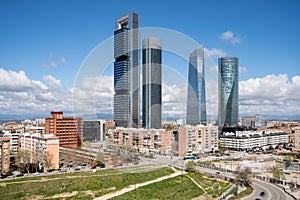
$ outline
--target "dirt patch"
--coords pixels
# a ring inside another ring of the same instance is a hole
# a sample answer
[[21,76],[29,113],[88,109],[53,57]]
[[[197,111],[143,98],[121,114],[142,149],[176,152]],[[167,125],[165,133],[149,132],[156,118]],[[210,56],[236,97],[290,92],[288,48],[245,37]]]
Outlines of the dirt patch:
[[78,194],[78,191],[72,191],[74,192],[69,192],[65,193],[57,194],[51,197],[47,198],[47,199],[62,198],[70,197],[74,196]]

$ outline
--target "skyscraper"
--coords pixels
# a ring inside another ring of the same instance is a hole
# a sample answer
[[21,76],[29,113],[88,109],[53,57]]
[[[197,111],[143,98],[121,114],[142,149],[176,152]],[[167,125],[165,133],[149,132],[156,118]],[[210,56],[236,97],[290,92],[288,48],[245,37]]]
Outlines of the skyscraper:
[[239,66],[238,65],[238,58],[234,57],[224,57],[219,59],[219,74],[218,94],[219,98],[218,109],[218,123],[219,127],[228,126],[238,126],[238,105],[239,93],[239,89],[238,84],[239,86],[238,70]]
[[114,60],[115,58],[114,67],[114,118],[116,126],[129,127],[138,127],[139,121],[139,89],[138,91],[139,83],[139,16],[135,13],[130,12],[125,15],[116,19],[116,29],[114,32]]
[[142,89],[143,87],[142,94],[142,115],[143,127],[148,129],[153,128],[161,128],[162,120],[161,122],[162,114],[161,110],[162,100],[162,85],[161,87],[162,81],[162,65],[161,67],[162,59],[162,50],[161,39],[154,37],[150,37],[143,40],[143,52],[142,56],[143,60],[143,84]]
[[200,47],[196,49],[190,54],[189,62],[188,83],[187,109],[186,121],[186,125],[187,124],[191,125],[206,124],[206,90],[205,81],[204,58],[204,52],[203,47]]

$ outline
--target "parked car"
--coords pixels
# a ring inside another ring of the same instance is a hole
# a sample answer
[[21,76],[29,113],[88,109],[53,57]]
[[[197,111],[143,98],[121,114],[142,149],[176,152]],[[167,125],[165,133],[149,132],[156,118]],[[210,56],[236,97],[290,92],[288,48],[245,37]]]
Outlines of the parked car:
[[261,196],[265,196],[265,192],[261,192],[260,195]]
[[16,177],[23,177],[25,175],[21,173],[19,174],[17,174]]

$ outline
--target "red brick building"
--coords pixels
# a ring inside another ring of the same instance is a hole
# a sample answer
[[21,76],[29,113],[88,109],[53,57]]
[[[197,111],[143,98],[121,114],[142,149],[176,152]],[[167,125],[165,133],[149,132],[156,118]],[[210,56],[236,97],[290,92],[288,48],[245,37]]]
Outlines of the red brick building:
[[65,117],[63,116],[63,112],[51,112],[51,114],[50,118],[46,118],[45,134],[54,134],[59,140],[59,145],[61,146],[73,148],[80,147],[82,146],[83,130],[83,122],[81,118]]

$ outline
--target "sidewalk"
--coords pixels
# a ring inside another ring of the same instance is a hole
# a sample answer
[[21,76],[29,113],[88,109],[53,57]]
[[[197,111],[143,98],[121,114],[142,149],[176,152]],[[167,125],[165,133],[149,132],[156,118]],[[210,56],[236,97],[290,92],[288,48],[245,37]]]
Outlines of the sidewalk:
[[109,193],[100,197],[93,199],[96,200],[105,200],[113,197],[118,196],[123,194],[134,190],[140,187],[151,184],[157,182],[167,179],[175,177],[180,175],[184,172],[180,171],[177,171],[172,174],[158,178],[157,179],[146,182],[133,185],[131,185],[118,191],[111,193]]

